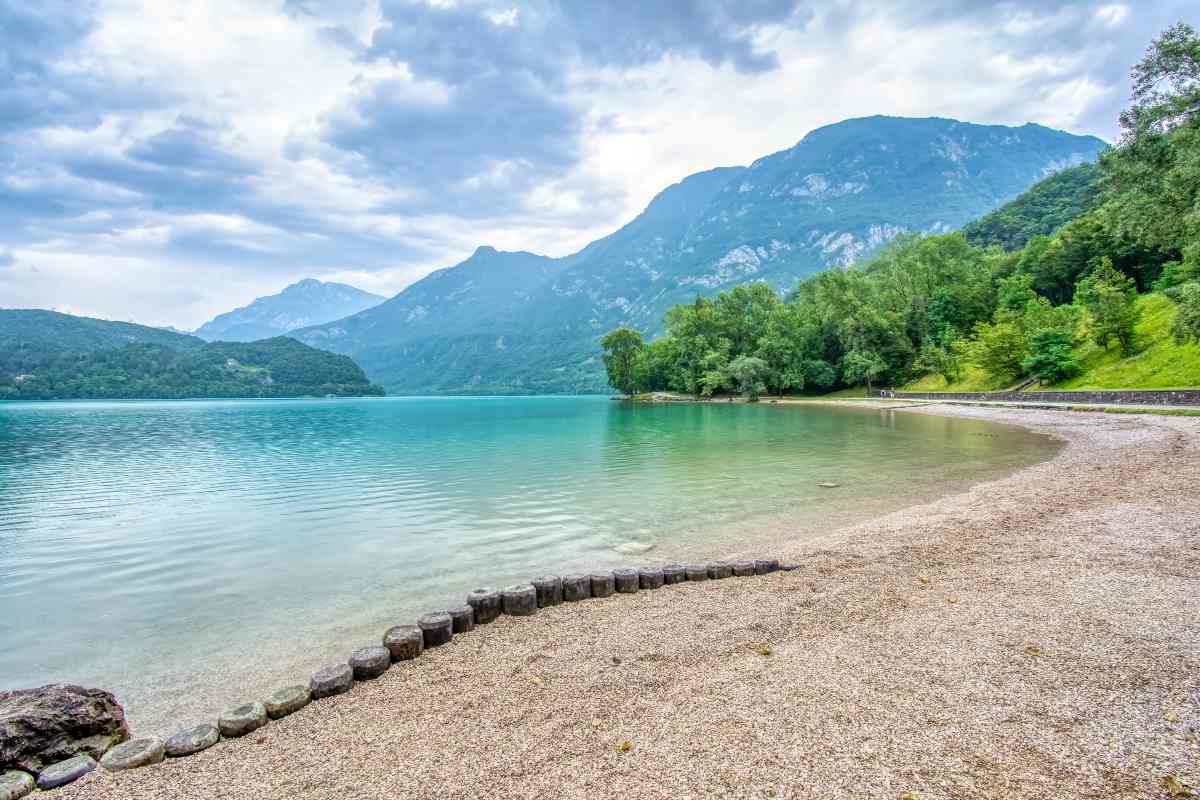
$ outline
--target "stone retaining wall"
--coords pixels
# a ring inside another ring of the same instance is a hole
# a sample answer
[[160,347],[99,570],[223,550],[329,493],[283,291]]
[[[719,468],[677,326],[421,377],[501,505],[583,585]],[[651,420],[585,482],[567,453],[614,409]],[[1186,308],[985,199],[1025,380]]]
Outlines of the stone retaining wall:
[[1174,389],[1170,390],[1111,390],[1077,391],[991,392],[893,392],[885,390],[872,391],[871,396],[900,399],[929,400],[947,400],[1048,403],[1148,406],[1200,406],[1200,389]]

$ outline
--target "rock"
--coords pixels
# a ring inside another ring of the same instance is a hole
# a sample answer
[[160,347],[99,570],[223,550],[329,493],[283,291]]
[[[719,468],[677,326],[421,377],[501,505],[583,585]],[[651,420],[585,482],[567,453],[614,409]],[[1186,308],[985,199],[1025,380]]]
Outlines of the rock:
[[538,608],[536,590],[532,584],[521,584],[504,588],[501,593],[504,614],[518,616],[525,616],[535,614]]
[[37,778],[37,786],[44,791],[60,787],[71,783],[96,769],[98,763],[90,755],[82,754],[50,765],[40,771]]
[[33,791],[36,785],[33,776],[23,771],[10,771],[0,774],[0,800],[19,800]]
[[489,588],[478,588],[469,593],[466,599],[467,604],[473,608],[475,624],[480,625],[488,624],[496,619],[501,614],[501,596],[499,592]]
[[47,765],[65,761],[83,753],[97,760],[111,747],[129,738],[129,732],[122,707],[111,693],[97,689],[89,689],[74,685],[52,684],[33,689],[0,691],[0,770],[18,769],[25,772],[37,774]]
[[801,565],[799,562],[791,561],[782,561],[779,565],[779,570],[784,571],[795,571],[800,569]]
[[353,683],[353,672],[348,664],[344,663],[325,667],[315,672],[310,681],[311,698],[315,700],[333,696],[349,691]]
[[557,576],[543,576],[532,581],[537,597],[537,604],[539,608],[559,605],[563,600],[563,589],[562,580]]
[[732,565],[727,562],[719,561],[709,562],[707,566],[708,575],[710,579],[721,579],[731,577],[733,574]]
[[648,542],[625,542],[616,546],[614,550],[620,553],[628,555],[640,555],[654,549],[655,544]]
[[241,705],[222,712],[218,719],[218,728],[222,736],[229,738],[238,738],[259,729],[268,723],[268,716],[264,705],[258,701]]
[[779,564],[778,559],[759,559],[754,562],[755,566],[755,573],[759,575],[767,574],[778,570]]
[[391,654],[387,648],[380,646],[370,646],[355,649],[348,660],[355,680],[362,681],[374,679],[382,675],[391,667]]
[[296,712],[309,704],[312,698],[310,687],[302,685],[293,685],[276,691],[267,698],[263,704],[270,719],[277,720]]
[[681,565],[675,564],[670,564],[663,567],[664,577],[664,583],[670,585],[684,582],[686,578],[685,568]]
[[639,578],[640,588],[644,590],[651,590],[659,588],[663,586],[665,582],[664,569],[655,567],[639,568]]
[[691,564],[684,567],[687,580],[695,582],[708,580],[708,568],[706,564]]
[[449,614],[441,612],[423,615],[418,620],[418,627],[422,630],[424,648],[427,649],[443,645],[451,641],[453,634],[453,623]]
[[452,633],[456,634],[469,632],[474,629],[474,612],[470,605],[464,605],[448,609],[446,613],[450,615],[452,622]]
[[828,481],[818,482],[816,485],[821,488],[825,488],[830,489],[834,488],[838,488],[842,485],[839,483]]
[[219,731],[215,726],[206,723],[179,732],[173,735],[166,741],[164,749],[166,757],[177,758],[190,756],[205,750],[219,742],[220,736]]
[[735,561],[732,566],[733,568],[733,575],[739,577],[744,577],[756,575],[754,561]]
[[563,597],[565,602],[575,602],[586,599],[591,598],[591,580],[590,575],[571,574],[562,577],[562,581]]
[[114,747],[104,754],[100,761],[101,766],[110,771],[119,771],[138,768],[162,762],[165,755],[165,746],[161,739],[153,738],[139,738],[124,742]]
[[629,593],[637,592],[640,587],[640,580],[638,570],[631,568],[620,568],[613,571],[616,592]]
[[420,655],[423,650],[423,634],[420,628],[414,625],[400,625],[390,628],[384,635],[383,644],[389,651],[393,662],[413,659]]
[[590,578],[591,582],[591,592],[593,597],[600,598],[611,596],[615,591],[615,578],[613,572],[601,572],[591,574]]

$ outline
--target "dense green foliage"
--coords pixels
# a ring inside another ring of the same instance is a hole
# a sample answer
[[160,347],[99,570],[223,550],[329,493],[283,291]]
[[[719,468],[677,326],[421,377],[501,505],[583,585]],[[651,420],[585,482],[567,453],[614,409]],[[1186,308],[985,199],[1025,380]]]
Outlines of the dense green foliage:
[[1095,163],[1087,163],[1063,170],[1040,182],[1012,202],[965,226],[962,230],[970,243],[983,247],[999,246],[1006,250],[1020,250],[1035,236],[1047,235],[1094,206],[1099,193],[1102,172]]
[[283,337],[249,343],[205,342],[193,337],[130,324],[75,317],[46,311],[0,311],[0,400],[103,399],[238,397],[357,396],[383,394],[380,388],[369,383],[361,369],[350,358],[321,351]]
[[[1096,138],[1076,136],[1034,125],[1015,127],[974,125],[947,119],[871,117],[844,121],[811,131],[792,148],[760,158],[747,167],[724,168],[695,174],[664,190],[630,223],[572,255],[553,259],[527,253],[504,253],[485,247],[457,266],[431,274],[383,304],[350,317],[291,334],[310,345],[350,355],[390,391],[410,393],[511,393],[604,391],[605,383],[600,341],[605,332],[625,325],[651,337],[661,332],[667,309],[756,279],[779,291],[789,291],[804,277],[860,261],[906,232],[945,231],[965,224],[1022,193],[1049,171],[1094,159],[1106,145]],[[779,364],[787,355],[777,351],[763,360]],[[801,376],[794,368],[787,384],[794,388]],[[705,383],[722,383],[712,369]]]
[[665,335],[641,347],[634,371],[636,390],[668,389],[702,395],[735,390],[754,394],[733,368],[746,357],[762,361],[761,385],[777,392],[855,385],[903,385],[932,372],[948,384],[957,383],[967,371],[982,388],[1007,387],[1029,376],[1045,383],[1066,383],[1110,352],[1123,359],[1154,343],[1137,339],[1144,304],[1137,292],[1163,292],[1167,307],[1180,306],[1171,325],[1179,343],[1197,337],[1200,317],[1200,85],[1200,41],[1189,27],[1180,25],[1166,31],[1135,70],[1135,99],[1144,106],[1123,116],[1127,136],[1118,147],[1105,153],[1096,167],[1046,181],[962,234],[903,237],[861,267],[825,272],[801,282],[786,300],[767,284],[742,285],[711,300],[700,298],[667,311]]

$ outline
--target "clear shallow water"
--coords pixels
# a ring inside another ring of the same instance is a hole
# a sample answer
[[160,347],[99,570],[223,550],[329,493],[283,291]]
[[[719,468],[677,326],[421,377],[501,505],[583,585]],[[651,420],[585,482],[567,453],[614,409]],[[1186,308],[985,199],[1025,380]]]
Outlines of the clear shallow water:
[[721,555],[806,535],[928,499],[1050,456],[1058,446],[1045,437],[976,421],[853,409],[772,405],[631,405],[592,397],[0,404],[0,689],[67,680],[117,691],[137,733],[170,733],[179,725],[210,719],[224,706],[306,678],[313,668],[343,658],[351,647],[374,643],[387,627],[458,602],[473,585],[501,585],[548,572]]

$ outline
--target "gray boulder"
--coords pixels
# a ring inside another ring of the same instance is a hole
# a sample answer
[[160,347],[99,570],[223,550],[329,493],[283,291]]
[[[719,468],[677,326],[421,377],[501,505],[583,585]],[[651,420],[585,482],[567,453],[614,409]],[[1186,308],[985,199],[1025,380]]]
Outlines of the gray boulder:
[[218,729],[210,724],[202,724],[174,734],[165,743],[164,750],[166,757],[177,758],[190,756],[205,750],[219,742],[220,735]]
[[354,650],[350,656],[349,661],[355,680],[361,681],[374,679],[384,674],[389,668],[391,664],[391,654],[387,648],[379,646],[369,646]]
[[633,568],[619,568],[613,571],[615,588],[617,592],[624,593],[630,593],[637,592],[640,587],[640,578],[638,570]]
[[638,569],[640,588],[644,590],[651,590],[659,588],[663,586],[665,582],[665,578],[664,569],[657,567],[646,567]]
[[388,629],[384,635],[383,644],[389,651],[393,661],[411,660],[419,656],[423,650],[423,635],[421,629],[414,625],[399,625]]
[[572,574],[563,576],[562,583],[563,599],[567,602],[576,602],[591,598],[591,580],[590,575]]
[[329,697],[349,691],[353,683],[353,673],[348,663],[343,663],[325,667],[317,671],[312,677],[310,683],[311,696],[314,700]]
[[449,614],[442,612],[436,612],[424,615],[418,618],[418,625],[423,635],[423,648],[428,649],[449,643],[453,636],[453,620]]
[[598,598],[610,597],[614,594],[616,585],[614,573],[610,571],[608,572],[596,572],[591,574],[591,592],[593,597]]
[[75,781],[96,769],[98,763],[90,755],[82,754],[50,765],[42,769],[38,774],[37,783],[38,787],[43,790],[48,790],[60,787]]
[[162,762],[165,756],[165,747],[163,742],[156,738],[140,738],[125,742],[114,747],[104,754],[100,761],[101,766],[110,771],[119,771],[138,768]]
[[664,577],[664,583],[668,585],[680,583],[686,580],[685,568],[681,565],[677,564],[668,564],[663,567]]
[[43,767],[70,759],[83,753],[97,760],[111,747],[130,738],[122,707],[111,693],[102,690],[62,684],[52,684],[33,689],[0,691],[0,770],[18,769],[30,773],[40,773]]
[[474,628],[474,612],[471,606],[466,605],[449,608],[446,613],[450,615],[452,622],[452,632],[455,634],[471,632]]
[[19,800],[33,791],[36,785],[33,776],[23,771],[11,771],[0,774],[0,800]]
[[684,566],[687,581],[705,581],[709,579],[707,564],[692,564]]
[[476,625],[484,625],[493,621],[501,614],[501,595],[499,591],[489,588],[479,588],[467,593],[466,603],[472,607],[474,614],[474,621]]
[[532,581],[537,597],[537,604],[539,608],[560,605],[563,601],[563,583],[561,578],[557,576],[542,576]]
[[311,691],[308,686],[300,685],[293,685],[276,691],[264,700],[263,704],[269,717],[273,720],[280,719],[293,713],[308,705],[311,701]]
[[752,576],[756,574],[754,561],[739,560],[733,563],[733,576],[742,577]]
[[532,584],[520,584],[504,588],[501,593],[504,613],[508,615],[521,616],[528,616],[536,613],[538,608],[536,590]]
[[268,724],[268,716],[264,705],[258,701],[241,705],[224,711],[218,719],[218,728],[222,736],[229,738],[237,738],[248,734]]

